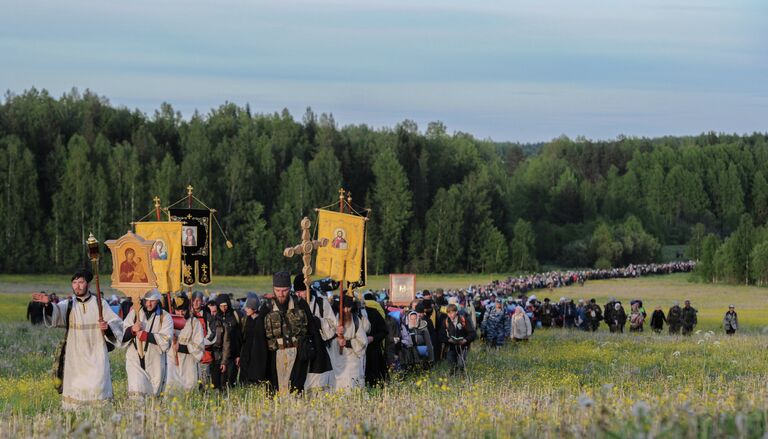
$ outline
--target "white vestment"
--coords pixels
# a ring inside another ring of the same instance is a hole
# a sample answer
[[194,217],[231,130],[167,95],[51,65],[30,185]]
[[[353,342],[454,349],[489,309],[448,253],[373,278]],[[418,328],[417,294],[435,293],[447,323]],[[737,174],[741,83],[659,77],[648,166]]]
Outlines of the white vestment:
[[[323,308],[322,316],[315,297],[313,295],[310,300],[310,308],[315,316],[320,320],[320,327],[319,329],[321,338],[325,341],[332,339],[336,333],[337,319],[328,300],[322,300]],[[332,370],[319,374],[313,373],[308,373],[304,388],[305,390],[318,389],[330,390],[334,388],[334,372]],[[338,344],[331,342],[330,348],[324,345],[316,347],[318,349],[325,349],[329,351],[335,346],[338,351]]]
[[344,347],[343,353],[339,353],[339,346],[336,338],[331,344],[331,348],[329,352],[334,374],[335,390],[365,386],[364,364],[367,342],[367,335],[363,323],[363,319],[358,318],[358,324],[355,325],[354,318],[345,324],[344,331],[344,340],[350,342],[351,347]]
[[[162,309],[160,314],[153,312],[150,318],[146,319],[146,314],[143,309],[139,313],[139,321],[144,324],[144,331],[152,334],[155,344],[148,341],[141,342],[135,337],[126,342],[126,370],[128,385],[128,395],[132,397],[140,397],[148,395],[159,395],[164,389],[166,381],[167,353],[171,346],[173,330],[173,321],[171,315]],[[124,322],[125,331],[130,331],[130,327],[135,323],[135,316],[133,308],[129,313]],[[142,366],[137,347],[138,342],[144,346],[144,368]]]
[[62,405],[64,409],[73,409],[86,404],[94,404],[112,398],[113,395],[109,360],[106,339],[118,347],[123,336],[122,322],[109,306],[106,301],[102,300],[102,308],[103,318],[108,324],[111,334],[102,334],[98,322],[99,318],[98,303],[95,295],[90,294],[85,300],[73,298],[52,305],[52,316],[44,315],[44,323],[50,327],[65,327],[67,323],[67,315],[68,302],[73,301],[71,312],[69,318],[69,330],[67,338],[63,380]]
[[179,346],[186,346],[188,353],[184,353],[176,352],[172,347],[167,356],[167,382],[166,387],[169,392],[175,390],[192,390],[198,387],[198,383],[200,374],[201,361],[204,350],[204,330],[202,325],[197,318],[191,318],[186,320],[184,328],[179,331],[174,329],[174,334],[178,341]]

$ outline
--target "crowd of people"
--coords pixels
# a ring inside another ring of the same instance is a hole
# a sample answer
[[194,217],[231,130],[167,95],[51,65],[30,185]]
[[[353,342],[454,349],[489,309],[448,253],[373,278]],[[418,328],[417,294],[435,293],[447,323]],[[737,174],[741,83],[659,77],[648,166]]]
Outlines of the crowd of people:
[[[391,303],[386,291],[347,292],[340,301],[337,283],[327,279],[305,285],[303,276],[280,271],[273,276],[273,291],[262,295],[251,293],[237,299],[231,294],[207,295],[203,293],[164,295],[155,290],[145,293],[136,313],[130,299],[113,298],[103,301],[103,317],[100,321],[95,313],[95,297],[89,290],[92,274],[83,270],[72,277],[73,296],[63,300],[44,293],[35,294],[27,315],[48,325],[67,327],[65,355],[60,356],[57,370],[65,403],[80,404],[112,397],[108,352],[115,348],[126,348],[125,362],[129,397],[148,397],[181,390],[226,389],[235,386],[263,386],[272,393],[331,391],[384,384],[393,373],[411,374],[445,361],[453,374],[465,374],[469,351],[476,339],[495,349],[509,341],[526,342],[538,328],[569,328],[595,332],[604,321],[612,332],[643,331],[646,315],[642,300],[631,301],[628,312],[620,301],[612,299],[602,307],[593,299],[574,301],[568,298],[538,300],[533,290],[549,290],[589,280],[687,271],[693,268],[692,262],[639,265],[619,269],[544,273],[496,281],[462,290],[420,291],[408,305]],[[696,311],[687,300],[684,307],[674,305],[665,315],[658,306],[651,317],[650,328],[659,333],[667,323],[670,333],[691,334],[697,322]],[[95,357],[82,351],[100,345],[97,361],[84,368],[82,359]],[[729,333],[735,332],[738,324],[734,309],[725,315]],[[84,372],[102,377],[92,380],[78,379]]]

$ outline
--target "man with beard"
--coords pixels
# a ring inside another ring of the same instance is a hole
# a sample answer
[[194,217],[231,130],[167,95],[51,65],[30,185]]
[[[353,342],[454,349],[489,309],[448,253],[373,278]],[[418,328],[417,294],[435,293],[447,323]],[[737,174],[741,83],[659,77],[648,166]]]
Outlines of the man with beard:
[[[123,341],[127,348],[126,357],[126,372],[128,384],[128,395],[137,398],[148,396],[158,396],[165,388],[167,372],[167,351],[171,348],[173,333],[173,321],[171,316],[158,305],[162,300],[161,294],[155,289],[145,293],[138,316],[131,310],[123,323],[125,332]],[[143,356],[140,355],[139,344],[142,344]]]
[[335,340],[331,345],[329,353],[334,373],[334,390],[362,387],[365,385],[365,374],[363,366],[368,340],[364,324],[353,298],[344,293],[343,298],[343,305],[340,305],[338,301],[334,302],[334,313],[339,317],[340,306],[344,306],[343,313],[343,324],[339,323]]
[[67,410],[101,403],[112,398],[113,394],[107,343],[115,347],[123,337],[123,322],[111,309],[106,302],[102,300],[103,319],[99,319],[97,297],[88,290],[93,276],[88,270],[82,270],[75,273],[70,280],[74,297],[53,304],[50,297],[43,293],[32,294],[32,300],[43,305],[44,322],[47,327],[66,327],[64,343],[61,349],[59,363],[61,383],[62,407]]
[[309,362],[312,356],[310,344],[307,340],[308,335],[315,331],[312,313],[306,301],[290,293],[291,287],[291,281],[289,272],[281,271],[273,275],[273,297],[265,301],[259,313],[264,316],[265,333],[267,338],[268,354],[267,370],[271,390],[284,394],[303,391],[309,367]]

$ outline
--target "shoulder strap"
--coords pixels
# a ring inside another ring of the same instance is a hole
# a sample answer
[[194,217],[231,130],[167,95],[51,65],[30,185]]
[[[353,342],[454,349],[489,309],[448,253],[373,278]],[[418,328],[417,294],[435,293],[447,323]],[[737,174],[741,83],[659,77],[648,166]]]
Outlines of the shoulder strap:
[[75,300],[76,299],[70,299],[68,300],[67,301],[67,316],[65,320],[67,324],[67,330],[69,330],[69,315],[72,314],[72,305],[74,304]]
[[[66,327],[66,332],[68,332],[70,327],[70,316],[72,311],[73,305],[75,299],[73,298],[68,300],[66,315],[65,319]],[[66,338],[66,333],[65,336]]]

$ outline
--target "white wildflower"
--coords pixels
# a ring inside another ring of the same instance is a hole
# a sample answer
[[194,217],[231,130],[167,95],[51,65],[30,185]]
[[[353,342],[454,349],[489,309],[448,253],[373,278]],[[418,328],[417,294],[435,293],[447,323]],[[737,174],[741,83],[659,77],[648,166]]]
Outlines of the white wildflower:
[[579,397],[578,402],[581,407],[588,408],[593,406],[594,402],[591,398],[584,394],[583,394]]
[[650,406],[643,401],[637,401],[631,408],[632,413],[635,418],[643,418],[647,416],[650,410]]

